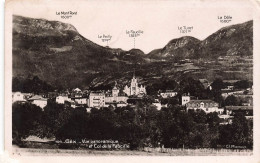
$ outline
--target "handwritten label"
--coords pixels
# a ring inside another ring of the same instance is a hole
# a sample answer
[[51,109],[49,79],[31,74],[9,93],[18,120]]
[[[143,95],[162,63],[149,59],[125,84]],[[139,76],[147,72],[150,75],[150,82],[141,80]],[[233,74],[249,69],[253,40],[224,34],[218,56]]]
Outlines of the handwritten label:
[[133,38],[134,46],[133,46],[135,50],[136,41],[136,38],[142,35],[143,33],[144,35],[144,31],[140,30],[126,30],[126,35],[128,35],[128,37]]
[[193,29],[193,26],[178,26],[178,29],[180,33],[191,33]]
[[139,30],[134,31],[136,30],[126,30],[126,34],[130,37],[137,37],[141,36],[144,32],[145,31]]
[[220,23],[230,23],[232,20],[232,16],[226,15],[222,16],[218,16],[218,21],[219,19]]
[[107,42],[107,46],[108,46],[108,42],[111,41],[112,37],[112,35],[108,34],[101,34],[97,36],[99,37],[97,38],[101,39],[102,42]]
[[74,16],[78,14],[77,12],[69,11],[56,11],[56,15],[61,17],[61,19],[70,19]]
[[102,42],[110,41],[112,38],[112,36],[111,35],[101,34],[103,35],[98,35],[98,38],[102,40]]

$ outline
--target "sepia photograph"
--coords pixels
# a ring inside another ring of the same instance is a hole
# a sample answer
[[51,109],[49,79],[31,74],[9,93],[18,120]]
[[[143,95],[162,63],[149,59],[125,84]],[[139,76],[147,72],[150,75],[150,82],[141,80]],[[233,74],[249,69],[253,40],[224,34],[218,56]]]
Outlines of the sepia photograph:
[[10,48],[7,59],[10,63],[6,75],[11,78],[8,83],[11,89],[6,99],[10,105],[8,105],[9,135],[12,150],[10,154],[18,156],[173,156],[252,156],[254,151],[254,114],[255,104],[253,100],[256,91],[253,74],[254,60],[254,29],[255,22],[252,1],[222,1],[218,3],[214,1],[186,1],[182,3],[175,1],[157,1],[129,1],[125,3],[118,1],[79,1],[63,3],[56,1],[52,3],[44,1],[10,1],[7,6],[9,43]]

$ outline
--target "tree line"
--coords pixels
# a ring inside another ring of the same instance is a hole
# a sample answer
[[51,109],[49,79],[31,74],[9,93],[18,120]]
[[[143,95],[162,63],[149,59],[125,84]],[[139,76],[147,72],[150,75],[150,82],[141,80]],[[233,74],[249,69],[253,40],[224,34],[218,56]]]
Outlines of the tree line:
[[246,148],[252,148],[253,142],[253,121],[246,119],[242,112],[238,112],[234,116],[232,124],[220,125],[221,121],[216,112],[207,114],[202,110],[186,112],[183,106],[171,105],[167,108],[163,108],[159,111],[150,103],[149,99],[144,99],[133,106],[129,106],[121,108],[116,108],[110,107],[97,109],[93,107],[89,113],[85,108],[73,108],[60,104],[56,104],[55,101],[48,101],[48,105],[43,110],[38,106],[28,103],[14,103],[12,110],[12,133],[13,143],[19,145],[23,144],[22,139],[26,138],[32,134],[41,138],[54,138],[57,140],[73,139],[74,140],[82,139],[97,140],[117,140],[121,143],[126,143],[130,144],[131,149],[139,149],[145,147],[153,147],[178,148],[217,148],[229,145],[246,146]]

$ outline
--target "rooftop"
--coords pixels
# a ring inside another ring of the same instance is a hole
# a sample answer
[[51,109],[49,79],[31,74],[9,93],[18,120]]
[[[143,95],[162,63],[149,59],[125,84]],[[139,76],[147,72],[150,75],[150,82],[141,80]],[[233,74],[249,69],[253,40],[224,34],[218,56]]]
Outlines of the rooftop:
[[46,100],[47,102],[47,99],[42,97],[43,96],[37,95],[34,96],[28,99],[28,101],[39,100]]
[[200,102],[207,103],[218,103],[212,100],[207,99],[205,100],[191,100],[187,103],[202,103]]
[[253,106],[226,106],[226,109],[229,110],[253,110]]

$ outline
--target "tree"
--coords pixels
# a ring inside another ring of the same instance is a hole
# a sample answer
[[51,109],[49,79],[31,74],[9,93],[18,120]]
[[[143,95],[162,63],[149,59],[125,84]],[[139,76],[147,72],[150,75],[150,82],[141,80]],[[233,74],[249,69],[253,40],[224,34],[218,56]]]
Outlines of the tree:
[[252,127],[253,127],[252,123],[248,120],[246,118],[244,113],[242,112],[237,112],[234,116],[233,121],[232,119],[232,124],[224,125],[220,126],[219,138],[218,143],[224,145],[231,145],[243,146],[247,146],[247,148],[252,148],[253,142],[253,132]]
[[198,80],[194,80],[193,78],[189,77],[184,79],[179,83],[180,87],[178,94],[181,95],[185,93],[190,93],[191,96],[194,96],[200,98],[200,99],[205,98],[205,94],[203,94],[207,91],[204,88],[204,87],[200,81]]
[[64,122],[63,125],[59,127],[59,128],[55,135],[56,139],[61,140],[67,139],[80,140],[86,138],[88,134],[88,129],[89,127],[87,121],[88,123],[89,118],[88,114],[85,110],[84,108],[78,108],[73,110],[71,115],[65,124]]
[[17,143],[19,143],[23,137],[24,139],[30,135],[34,135],[38,136],[37,129],[40,125],[40,123],[42,116],[42,109],[39,107],[33,104],[27,103],[19,103],[17,102],[13,104],[12,109],[12,129],[13,133],[12,137],[14,142]]
[[199,109],[195,111],[193,110],[189,110],[188,114],[191,115],[192,119],[193,117],[194,122],[198,123],[202,123],[205,124],[207,119],[205,111]]
[[208,113],[206,116],[207,120],[206,121],[208,125],[209,123],[209,127],[212,128],[218,126],[219,126],[220,120],[220,119],[217,112],[212,112],[214,113]]
[[240,102],[238,98],[233,95],[229,96],[225,99],[225,105],[228,106],[238,106]]
[[251,88],[253,84],[253,83],[247,80],[240,80],[242,81],[238,81],[234,83],[235,90],[236,89],[244,89]]
[[72,114],[74,109],[70,107],[65,107],[65,105],[59,104],[58,104],[54,101],[48,100],[48,104],[47,105],[44,109],[43,117],[42,119],[42,123],[45,127],[41,136],[42,137],[49,137],[47,138],[53,137],[56,135],[57,135],[58,130],[68,122],[71,117]]
[[179,148],[188,147],[192,144],[190,144],[190,140],[192,139],[192,132],[193,134],[195,128],[195,124],[192,117],[186,112],[180,111],[182,110],[178,107],[168,107],[170,108],[166,108],[162,109],[158,116],[157,125],[160,130],[161,136],[160,134],[161,143],[166,146],[164,147]]
[[248,140],[247,142],[250,133],[249,130],[249,124],[246,118],[244,113],[242,112],[237,112],[234,116],[232,123],[232,129],[231,129],[233,137],[232,142],[235,145],[248,145]]
[[218,144],[223,145],[225,147],[227,145],[233,144],[232,143],[233,135],[231,134],[234,134],[230,131],[232,131],[232,126],[229,124],[225,125],[221,125],[219,129],[219,133]]
[[152,95],[157,95],[159,90],[165,92],[167,90],[175,90],[177,89],[179,85],[178,84],[175,80],[172,80],[165,78],[164,79],[157,81],[156,82],[151,84],[150,86],[147,86],[146,91],[147,89],[147,94]]
[[220,119],[217,112],[212,112],[214,113],[208,113],[206,117],[207,117],[206,124],[207,122],[209,131],[208,135],[210,138],[210,147],[215,148],[217,147],[217,145],[219,137],[219,127]]
[[226,86],[226,84],[221,80],[223,79],[216,79],[216,81],[215,79],[211,85],[212,87],[211,94],[213,98],[212,99],[220,104],[220,106],[222,106],[224,102],[224,100],[222,96],[221,95],[222,91],[221,93],[221,89],[225,88]]
[[215,79],[211,85],[212,89],[220,91],[218,90],[220,90],[226,87],[226,86],[222,79],[216,78],[218,79]]
[[168,99],[168,104],[172,106],[177,105],[181,104],[180,103],[177,97],[172,97]]
[[34,76],[32,79],[30,76],[26,78],[19,78],[17,77],[13,78],[12,89],[13,92],[17,91],[24,92],[30,92],[38,94],[39,93],[44,93],[49,92],[54,90],[54,87],[50,85],[44,81],[42,81],[38,76]]

